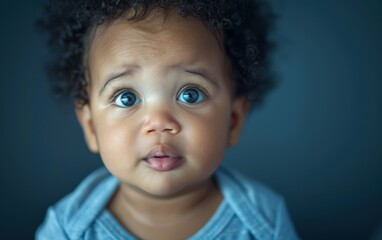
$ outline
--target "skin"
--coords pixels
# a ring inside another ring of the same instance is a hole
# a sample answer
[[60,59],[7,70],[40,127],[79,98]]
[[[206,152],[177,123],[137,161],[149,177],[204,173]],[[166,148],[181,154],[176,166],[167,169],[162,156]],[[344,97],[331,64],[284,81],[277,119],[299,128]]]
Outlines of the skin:
[[[214,34],[201,22],[193,18],[186,18],[169,11],[165,17],[162,12],[156,11],[140,22],[131,22],[121,19],[103,25],[94,30],[88,53],[89,81],[89,103],[83,106],[77,106],[76,112],[84,133],[87,144],[92,152],[100,153],[102,160],[109,171],[122,182],[108,205],[109,210],[128,231],[141,238],[150,239],[182,239],[193,234],[203,226],[214,213],[222,199],[221,193],[211,177],[223,158],[225,149],[237,142],[249,104],[246,98],[234,95],[234,86],[231,76],[230,64],[219,38]],[[153,149],[169,149],[180,157],[179,164],[174,168],[167,171],[157,171],[143,160]],[[179,97],[183,90],[190,86],[201,91],[206,96],[200,102],[192,103],[181,101]],[[122,107],[118,105],[118,93],[131,89],[141,101],[130,107]]]

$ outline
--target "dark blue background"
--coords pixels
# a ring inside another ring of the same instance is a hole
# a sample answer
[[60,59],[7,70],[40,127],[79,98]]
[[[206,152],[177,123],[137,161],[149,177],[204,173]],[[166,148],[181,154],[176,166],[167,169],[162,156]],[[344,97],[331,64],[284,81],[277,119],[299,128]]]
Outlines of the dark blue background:
[[[377,0],[322,0],[318,1],[296,0],[272,0],[273,5],[280,18],[278,32],[274,35],[281,45],[274,57],[276,69],[280,78],[280,85],[267,98],[264,105],[250,116],[238,147],[228,151],[225,163],[267,184],[285,196],[292,217],[299,233],[303,239],[368,239],[382,221],[382,76],[382,25],[382,2]],[[40,14],[40,0],[27,1],[2,1],[0,17],[0,71],[0,148],[0,193],[0,239],[31,239],[35,230],[43,218],[46,208],[69,192],[91,171],[101,165],[99,157],[88,152],[71,105],[57,102],[51,94],[43,66],[49,53],[45,47],[44,40],[34,28],[34,21]]]

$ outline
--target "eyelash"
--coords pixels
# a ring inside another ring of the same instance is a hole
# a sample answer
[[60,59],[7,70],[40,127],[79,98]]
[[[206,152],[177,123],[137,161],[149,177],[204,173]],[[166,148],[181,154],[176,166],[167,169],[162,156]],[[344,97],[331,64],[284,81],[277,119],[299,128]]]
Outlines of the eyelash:
[[180,92],[188,88],[195,88],[201,91],[206,97],[207,99],[209,96],[209,92],[203,87],[199,85],[193,84],[188,84],[190,85],[186,85],[181,88],[177,95],[179,95]]
[[[109,104],[114,104],[119,96],[124,92],[129,91],[130,91],[138,95],[135,90],[134,90],[130,88],[125,88],[121,87],[123,88],[115,88],[112,92],[109,102],[111,103]],[[178,91],[176,95],[176,100],[179,97],[181,92],[189,88],[195,88],[202,92],[205,97],[205,99],[208,99],[210,95],[208,91],[205,88],[198,85],[193,84],[189,84],[184,86]]]
[[[209,95],[207,90],[200,86],[194,85],[190,84],[192,85],[187,85],[181,88],[177,94],[176,96],[176,100],[180,102],[182,101],[178,100],[181,95],[182,92],[188,89],[196,89],[202,93],[203,96],[204,94],[204,99],[199,102],[196,103],[199,103],[205,101],[208,97],[209,99]],[[190,104],[195,104],[193,103],[187,103]]]
[[110,103],[114,103],[119,95],[124,92],[127,91],[129,91],[136,92],[129,88],[115,88],[117,89],[113,89],[110,99]]

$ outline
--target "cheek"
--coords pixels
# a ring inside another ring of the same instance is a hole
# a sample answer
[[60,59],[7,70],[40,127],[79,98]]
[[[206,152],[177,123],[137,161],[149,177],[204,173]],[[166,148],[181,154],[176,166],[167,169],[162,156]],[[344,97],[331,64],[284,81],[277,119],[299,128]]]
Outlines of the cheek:
[[192,142],[189,145],[189,151],[193,152],[196,158],[203,162],[208,163],[217,163],[221,161],[223,157],[226,147],[228,143],[229,131],[229,126],[230,124],[228,110],[225,109],[219,110],[215,110],[201,117],[193,118],[190,119],[188,131],[190,136],[189,140]]
[[101,115],[98,119],[97,126],[97,137],[100,150],[100,154],[102,159],[109,169],[118,162],[118,168],[124,168],[128,167],[128,164],[125,166],[126,161],[121,161],[121,157],[126,156],[134,156],[135,152],[133,150],[136,145],[136,141],[135,136],[137,135],[136,132],[138,128],[134,125],[135,121],[130,121],[127,124],[125,120],[117,118],[108,118]]

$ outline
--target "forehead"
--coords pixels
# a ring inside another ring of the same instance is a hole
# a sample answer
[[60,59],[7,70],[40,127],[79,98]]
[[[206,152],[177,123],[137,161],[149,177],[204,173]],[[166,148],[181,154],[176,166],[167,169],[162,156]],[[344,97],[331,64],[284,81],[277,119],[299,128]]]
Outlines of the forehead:
[[178,64],[192,64],[203,65],[216,71],[219,66],[226,70],[229,69],[225,52],[220,37],[205,26],[203,22],[192,17],[183,17],[170,10],[165,14],[161,11],[152,11],[145,19],[138,21],[130,21],[123,19],[117,19],[109,23],[101,25],[94,31],[89,50],[89,55],[88,63],[92,78],[102,75],[109,67],[120,68],[127,64],[141,66],[161,66],[163,68]]

